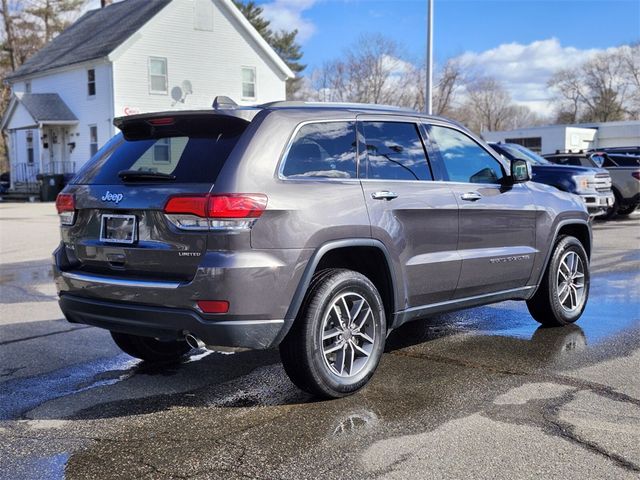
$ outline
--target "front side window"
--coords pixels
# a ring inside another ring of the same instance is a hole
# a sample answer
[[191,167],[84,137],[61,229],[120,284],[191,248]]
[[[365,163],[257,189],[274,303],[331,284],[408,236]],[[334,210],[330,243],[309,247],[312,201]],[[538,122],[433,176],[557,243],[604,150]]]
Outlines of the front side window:
[[357,178],[356,167],[356,135],[355,122],[328,122],[303,125],[298,131],[288,151],[282,172],[287,178],[315,178],[319,177],[344,179],[345,178]]
[[95,69],[91,69],[87,70],[87,90],[88,96],[95,96],[96,92],[96,84]]
[[98,137],[97,126],[93,125],[89,127],[90,139],[90,152],[91,156],[95,155],[98,150]]
[[242,77],[242,98],[252,99],[256,97],[256,72],[255,68],[251,67],[242,67],[241,73]]
[[159,93],[166,94],[168,90],[167,62],[167,58],[155,57],[149,57],[149,87],[151,93]]
[[438,126],[429,126],[429,137],[436,145],[449,180],[455,182],[492,184],[499,183],[505,175],[500,163],[483,148],[466,134],[450,128]]
[[362,126],[366,144],[366,151],[368,159],[367,178],[372,179],[407,180],[432,180],[423,144],[416,124],[400,122],[383,122],[363,121]]

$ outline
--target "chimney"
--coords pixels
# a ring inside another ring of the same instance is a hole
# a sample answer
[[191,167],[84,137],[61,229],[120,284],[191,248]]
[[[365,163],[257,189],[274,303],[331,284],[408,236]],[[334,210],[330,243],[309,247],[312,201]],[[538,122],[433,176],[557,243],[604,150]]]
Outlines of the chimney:
[[112,2],[112,0],[101,0],[101,8],[103,8],[111,4]]

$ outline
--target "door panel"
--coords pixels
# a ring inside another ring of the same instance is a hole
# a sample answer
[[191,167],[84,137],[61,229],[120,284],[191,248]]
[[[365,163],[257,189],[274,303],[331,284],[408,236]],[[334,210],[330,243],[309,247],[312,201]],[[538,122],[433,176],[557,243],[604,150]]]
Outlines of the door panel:
[[[462,268],[459,282],[454,298],[462,298],[481,294],[522,287],[526,284],[530,276],[537,251],[535,247],[535,207],[532,202],[532,195],[526,186],[521,184],[505,187],[492,185],[462,184],[453,183],[451,187],[456,196],[460,210],[460,229],[458,247],[462,260]],[[463,200],[462,196],[471,192],[478,193],[482,197],[477,200]]]
[[[449,300],[457,285],[461,262],[457,250],[458,222],[457,205],[451,190],[448,186],[431,182],[362,180],[362,184],[372,227],[372,236],[385,244],[397,262],[405,282],[405,308],[419,306]],[[398,196],[391,200],[377,200],[373,198],[373,193],[390,190]]]
[[457,285],[461,263],[457,250],[458,232],[458,205],[448,184],[431,182],[432,174],[426,156],[422,136],[416,124],[404,118],[395,121],[387,117],[381,119],[360,117],[358,128],[365,143],[358,149],[365,154],[360,160],[366,177],[361,180],[372,229],[372,236],[385,243],[396,263],[395,268],[405,281],[404,288],[404,299],[400,299],[401,308],[417,307],[450,299]]
[[459,207],[459,232],[458,251],[462,260],[461,274],[454,298],[462,298],[496,292],[525,286],[530,276],[537,252],[535,245],[535,222],[536,210],[531,192],[525,184],[512,184],[506,173],[506,167],[466,132],[445,126],[431,125],[427,127],[432,156],[438,165],[437,171],[442,172],[442,179],[452,190]]

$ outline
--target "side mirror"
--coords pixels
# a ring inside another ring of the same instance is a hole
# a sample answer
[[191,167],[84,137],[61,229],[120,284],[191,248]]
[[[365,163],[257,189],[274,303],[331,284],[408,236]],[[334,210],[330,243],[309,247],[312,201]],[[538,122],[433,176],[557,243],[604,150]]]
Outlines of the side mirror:
[[513,183],[520,183],[530,181],[532,178],[532,171],[529,162],[519,159],[515,159],[511,161],[511,175]]

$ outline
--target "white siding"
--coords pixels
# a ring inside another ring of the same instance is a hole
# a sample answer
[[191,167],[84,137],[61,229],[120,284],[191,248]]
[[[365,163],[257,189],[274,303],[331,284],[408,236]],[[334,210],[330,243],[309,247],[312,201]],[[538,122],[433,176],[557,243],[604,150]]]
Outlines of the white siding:
[[[76,168],[82,166],[90,157],[90,148],[89,125],[96,125],[98,129],[98,142],[100,147],[113,135],[114,129],[112,122],[113,118],[112,103],[111,68],[108,63],[101,62],[81,65],[72,69],[60,71],[31,79],[31,93],[57,93],[78,119],[79,123],[75,126],[69,126],[63,127],[67,133],[66,143],[76,143],[72,153],[67,146],[67,160],[76,162]],[[96,70],[96,96],[88,97],[87,86],[87,71],[90,67]],[[18,149],[27,148],[23,145],[18,145]]]
[[[216,0],[210,0],[213,4],[213,30],[195,29],[204,27],[195,21],[194,14],[197,5],[202,9],[202,0],[174,0],[132,37],[111,55],[114,68],[115,116],[119,115],[176,109],[209,108],[217,95],[229,96],[240,104],[260,103],[285,99],[285,84],[283,76],[236,22]],[[168,94],[149,94],[148,75],[148,59],[155,56],[167,58],[168,80]],[[242,102],[242,94],[241,66],[256,67],[256,99]],[[172,98],[171,91],[176,88],[183,89],[185,81],[189,81],[194,92],[185,96],[183,103]]]

